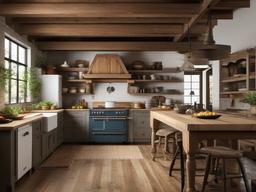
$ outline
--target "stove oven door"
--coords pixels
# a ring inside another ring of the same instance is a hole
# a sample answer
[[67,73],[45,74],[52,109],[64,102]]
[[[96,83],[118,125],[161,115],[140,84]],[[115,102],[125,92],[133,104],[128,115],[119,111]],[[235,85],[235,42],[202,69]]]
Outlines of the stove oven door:
[[128,142],[128,122],[127,118],[123,117],[92,117],[90,123],[90,137],[92,142],[101,143],[123,143]]

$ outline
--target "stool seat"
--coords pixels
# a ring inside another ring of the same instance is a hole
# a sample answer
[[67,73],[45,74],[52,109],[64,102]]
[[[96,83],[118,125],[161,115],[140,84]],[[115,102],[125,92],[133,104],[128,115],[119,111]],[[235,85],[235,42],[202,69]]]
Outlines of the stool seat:
[[165,137],[169,136],[177,132],[177,131],[169,129],[160,129],[156,132],[156,136]]
[[242,157],[242,153],[236,150],[231,149],[231,148],[221,146],[217,146],[215,147],[204,147],[200,149],[200,153],[209,155],[213,157],[228,159],[231,158],[231,159],[234,158],[238,158]]

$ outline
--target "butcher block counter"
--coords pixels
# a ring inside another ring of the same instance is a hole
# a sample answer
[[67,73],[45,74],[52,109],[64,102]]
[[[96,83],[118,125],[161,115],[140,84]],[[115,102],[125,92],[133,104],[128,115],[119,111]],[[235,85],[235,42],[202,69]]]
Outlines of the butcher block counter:
[[183,147],[187,155],[186,166],[187,187],[186,192],[195,192],[195,171],[196,169],[195,156],[199,151],[199,143],[203,140],[211,140],[218,139],[223,140],[252,139],[256,139],[256,119],[252,119],[242,118],[234,115],[224,114],[218,119],[214,120],[205,120],[196,118],[189,115],[179,114],[173,111],[150,111],[150,124],[152,131],[151,143],[152,149],[152,156],[154,157],[156,151],[155,140],[155,135],[157,130],[162,127],[159,126],[160,122],[165,124],[181,132],[182,132],[183,143]]
[[0,124],[0,131],[8,131],[16,129],[23,126],[24,125],[31,123],[34,121],[38,120],[39,119],[43,118],[43,115],[39,113],[28,113],[30,114],[26,114],[25,118],[21,120],[15,120],[9,123],[4,124]]

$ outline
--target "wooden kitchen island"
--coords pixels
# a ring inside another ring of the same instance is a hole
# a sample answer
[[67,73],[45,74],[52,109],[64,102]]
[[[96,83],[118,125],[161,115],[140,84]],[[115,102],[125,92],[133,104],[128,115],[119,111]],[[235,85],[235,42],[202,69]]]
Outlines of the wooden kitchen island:
[[193,117],[189,115],[179,114],[173,111],[150,111],[150,123],[152,130],[152,136],[151,140],[152,150],[152,155],[155,156],[156,149],[154,143],[156,131],[160,128],[159,123],[161,122],[177,130],[182,132],[183,144],[184,150],[187,155],[186,166],[186,178],[187,176],[186,191],[189,192],[195,192],[195,173],[196,169],[195,156],[199,151],[199,143],[203,140],[213,140],[217,139],[226,140],[249,139],[256,139],[256,119],[248,119],[242,118],[235,116],[224,114],[217,120],[204,120]]

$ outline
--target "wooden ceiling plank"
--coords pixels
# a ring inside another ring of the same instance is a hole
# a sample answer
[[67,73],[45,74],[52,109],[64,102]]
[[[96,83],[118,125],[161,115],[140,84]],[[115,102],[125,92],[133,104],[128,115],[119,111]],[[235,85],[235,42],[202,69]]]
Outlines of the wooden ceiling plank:
[[214,10],[222,10],[233,9],[231,10],[241,8],[246,8],[250,7],[250,0],[223,0],[219,2],[214,8]]
[[[181,33],[183,29],[183,25],[175,24],[177,25],[171,24],[25,24],[19,26],[19,33],[25,35],[37,37],[69,37],[67,36],[76,37],[171,37]],[[203,24],[201,25],[197,25],[193,28],[192,33],[199,34],[206,32],[207,28],[207,25]]]
[[183,17],[185,18],[179,17],[181,18],[12,18],[12,22],[20,24],[146,24],[144,23],[166,24],[175,23],[173,24],[185,23],[189,21],[191,17]]
[[115,18],[155,18],[186,17],[190,17],[196,14],[199,10],[199,5],[195,4],[185,4],[161,3],[157,4],[143,3],[89,3],[85,4],[85,3],[68,4],[62,3],[51,3],[47,4],[43,3],[42,4],[36,3],[32,4],[26,3],[28,4],[2,4],[0,7],[0,15],[7,17],[71,17],[75,18],[79,17],[90,18],[102,18],[106,17]]
[[132,3],[130,2],[135,3],[197,3],[197,0],[6,0],[3,2],[10,3]]
[[[180,42],[175,43],[171,42],[80,42],[82,41],[78,42],[77,41],[73,42],[59,42],[48,41],[44,42],[37,42],[37,44],[40,50],[45,51],[174,51],[185,52],[189,50],[189,48],[188,43]],[[204,46],[199,42],[195,42],[191,44],[193,48],[198,48]]]

